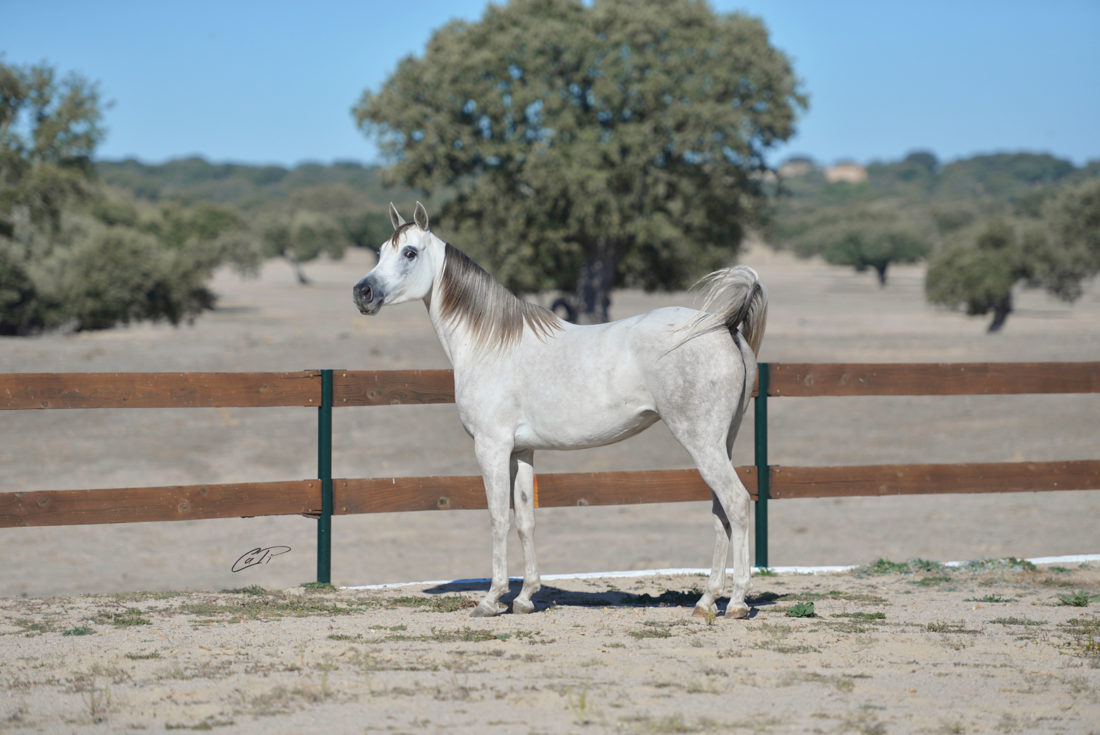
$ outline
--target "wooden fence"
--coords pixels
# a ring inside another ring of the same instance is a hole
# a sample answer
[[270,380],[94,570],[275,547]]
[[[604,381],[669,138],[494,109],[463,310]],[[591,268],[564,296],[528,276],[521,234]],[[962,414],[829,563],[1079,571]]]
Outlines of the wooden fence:
[[[318,478],[305,480],[85,490],[0,492],[0,527],[146,522],[271,515],[304,515],[318,518],[318,581],[329,582],[331,571],[331,515],[342,514],[485,508],[481,476],[334,479],[331,472],[332,408],[355,406],[446,403],[454,401],[452,372],[448,370],[362,371],[321,370],[284,373],[0,373],[0,410],[299,406],[318,408]],[[1036,394],[1100,392],[1100,362],[1069,363],[840,364],[762,363],[755,397],[755,465],[736,468],[756,502],[756,566],[767,566],[767,504],[769,499],[941,493],[974,493],[1100,489],[1100,460],[953,464],[907,464],[811,467],[769,465],[767,457],[767,406],[769,397]],[[710,500],[710,492],[694,469],[621,472],[539,474],[536,500],[540,507],[598,505]]]

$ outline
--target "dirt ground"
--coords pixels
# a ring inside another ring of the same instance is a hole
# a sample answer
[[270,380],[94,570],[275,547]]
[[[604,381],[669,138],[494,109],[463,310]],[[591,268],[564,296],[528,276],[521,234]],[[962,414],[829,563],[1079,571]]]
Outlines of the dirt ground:
[[[756,579],[757,613],[749,622],[692,620],[685,591],[702,586],[698,577],[555,581],[541,594],[538,614],[475,622],[465,616],[469,588],[414,587],[383,591],[305,592],[299,585],[315,578],[315,522],[292,517],[0,530],[0,730],[116,732],[169,728],[286,732],[441,731],[546,732],[599,731],[940,732],[1095,732],[1099,723],[1095,601],[1088,607],[1061,606],[1059,595],[1100,593],[1097,569],[997,569],[881,575],[780,576]],[[362,318],[351,305],[350,286],[370,268],[370,256],[356,251],[344,261],[309,264],[313,286],[298,287],[288,267],[270,262],[257,280],[218,275],[219,308],[188,326],[140,325],[97,333],[0,341],[0,371],[224,371],[448,367],[421,306],[407,305]],[[1003,334],[987,336],[984,323],[925,305],[920,266],[894,268],[885,289],[863,275],[751,247],[741,260],[757,267],[771,294],[770,318],[761,358],[772,362],[1100,360],[1100,283],[1073,306],[1025,291]],[[312,408],[5,412],[0,418],[0,492],[293,479],[315,476],[316,414]],[[788,465],[1086,459],[1100,450],[1100,396],[779,399],[770,403],[770,461]],[[777,501],[770,508],[772,565],[867,564],[877,559],[972,560],[1096,553],[1100,492]],[[712,547],[709,503],[538,510],[537,543],[543,574],[705,566]],[[485,576],[489,572],[488,520],[484,512],[462,511],[334,518],[333,581],[337,586]],[[336,477],[477,474],[471,446],[451,406],[339,409],[335,414],[334,473]],[[537,455],[539,472],[690,467],[661,424],[626,442],[597,450]],[[692,294],[652,294],[617,292],[612,311],[617,318],[666,304],[691,303]],[[734,454],[737,464],[752,463],[751,414]],[[251,549],[276,547],[265,563],[232,571]],[[787,608],[812,600],[819,618],[787,618]],[[513,535],[511,571],[522,570]]]
[[1093,566],[1027,568],[1012,561],[951,570],[926,562],[883,566],[853,574],[755,577],[750,620],[698,619],[689,614],[704,578],[684,576],[554,581],[536,596],[536,613],[485,620],[466,617],[477,595],[461,584],[373,591],[264,591],[257,587],[224,592],[138,593],[46,599],[0,599],[0,732],[122,733],[168,730],[292,733],[430,732],[444,733],[707,732],[732,733],[1095,733],[1100,722],[1100,595],[1100,570]]

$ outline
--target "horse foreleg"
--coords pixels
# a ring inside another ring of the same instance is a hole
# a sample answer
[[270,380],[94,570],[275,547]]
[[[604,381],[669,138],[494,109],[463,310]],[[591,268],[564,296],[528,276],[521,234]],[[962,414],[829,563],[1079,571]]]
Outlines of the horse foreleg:
[[534,543],[534,485],[533,452],[529,450],[512,454],[513,496],[517,531],[524,555],[524,580],[522,589],[512,605],[512,613],[523,614],[532,612],[534,608],[531,598],[541,587]]
[[482,470],[491,525],[492,547],[492,579],[489,591],[471,613],[472,617],[486,617],[500,615],[506,608],[499,604],[499,599],[507,592],[509,580],[507,572],[507,538],[510,526],[509,519],[509,498],[511,486],[510,456],[512,447],[487,440],[475,439],[475,454]]

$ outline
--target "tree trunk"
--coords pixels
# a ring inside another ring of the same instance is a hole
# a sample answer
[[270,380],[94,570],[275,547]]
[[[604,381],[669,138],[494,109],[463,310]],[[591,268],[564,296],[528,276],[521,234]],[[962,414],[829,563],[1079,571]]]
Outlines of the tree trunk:
[[887,272],[888,264],[875,264],[875,269],[877,274],[880,287],[885,287],[887,283]]
[[595,245],[588,250],[587,257],[578,277],[575,298],[578,324],[595,324],[609,321],[610,294],[614,285],[616,269],[615,247],[605,236],[596,241]]
[[298,282],[301,286],[309,285],[310,281],[303,270],[300,262],[295,255],[291,253],[284,254],[284,256],[291,266],[294,272]]
[[1002,328],[1013,308],[1011,292],[994,304],[993,310],[994,312],[994,317],[987,330],[990,333],[998,332]]

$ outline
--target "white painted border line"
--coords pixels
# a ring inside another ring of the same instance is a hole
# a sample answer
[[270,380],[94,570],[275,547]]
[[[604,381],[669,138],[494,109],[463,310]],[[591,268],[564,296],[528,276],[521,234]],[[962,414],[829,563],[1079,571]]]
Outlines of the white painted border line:
[[[632,578],[668,575],[709,575],[710,570],[702,568],[668,568],[658,569],[541,575],[542,581],[612,578]],[[415,582],[405,582],[339,587],[346,590],[378,590],[419,586],[432,586],[466,584],[487,584],[492,581],[487,578],[470,578],[468,579],[434,580]],[[806,575],[835,573],[851,571],[859,567],[855,565],[842,566],[799,566],[769,567],[768,572],[776,574],[801,574]],[[1037,565],[1046,565],[1100,562],[1100,554],[1042,557],[1024,560]],[[973,562],[964,561],[950,561],[943,564],[949,567],[961,567]],[[523,578],[511,577],[510,581],[521,582]],[[754,567],[753,571],[758,574],[760,567]]]

